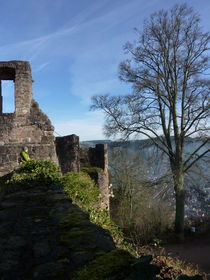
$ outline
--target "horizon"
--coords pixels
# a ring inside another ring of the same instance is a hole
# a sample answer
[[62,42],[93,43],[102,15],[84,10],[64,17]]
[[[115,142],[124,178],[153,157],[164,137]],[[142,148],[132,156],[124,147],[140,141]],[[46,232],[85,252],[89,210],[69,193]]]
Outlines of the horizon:
[[[128,93],[132,89],[118,79],[118,64],[126,58],[122,46],[128,41],[133,41],[135,37],[134,27],[142,29],[144,20],[149,17],[152,13],[161,9],[169,9],[176,4],[185,3],[180,1],[153,0],[149,1],[143,0],[114,0],[90,1],[80,0],[76,2],[64,0],[54,2],[47,0],[32,2],[21,0],[17,2],[0,0],[2,13],[1,22],[0,61],[19,60],[26,60],[30,62],[32,71],[34,99],[39,103],[40,107],[49,117],[55,128],[55,135],[61,136],[75,134],[79,136],[81,141],[106,140],[103,131],[104,115],[100,112],[89,112],[92,95],[109,93],[113,95]],[[193,0],[188,3],[201,17],[201,24],[206,32],[210,29],[209,14],[210,2]],[[3,89],[4,101],[3,105],[5,112],[11,112],[15,109],[11,106],[14,101],[14,89],[11,83],[5,82]]]

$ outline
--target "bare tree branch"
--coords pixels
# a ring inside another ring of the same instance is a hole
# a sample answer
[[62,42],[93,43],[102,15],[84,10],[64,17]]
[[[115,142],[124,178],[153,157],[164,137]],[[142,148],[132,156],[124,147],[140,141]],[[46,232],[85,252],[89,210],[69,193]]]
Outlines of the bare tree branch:
[[[200,26],[200,17],[190,8],[185,4],[174,6],[170,12],[162,10],[151,15],[149,19],[145,21],[143,32],[137,31],[138,39],[133,43],[128,42],[124,47],[130,58],[120,63],[119,78],[123,81],[132,85],[133,92],[127,95],[111,97],[107,95],[94,97],[92,109],[99,109],[104,111],[106,115],[106,122],[105,129],[108,136],[115,135],[119,132],[125,139],[134,134],[141,134],[152,140],[154,144],[166,154],[169,160],[174,182],[177,202],[176,219],[176,228],[183,231],[184,217],[184,173],[209,152],[208,146],[205,151],[200,152],[208,143],[205,137],[209,137],[210,128],[208,124],[210,120],[210,83],[208,75],[210,70],[209,55],[210,36],[208,32],[203,32]],[[203,143],[185,159],[184,152],[185,144],[189,136],[194,136]]]

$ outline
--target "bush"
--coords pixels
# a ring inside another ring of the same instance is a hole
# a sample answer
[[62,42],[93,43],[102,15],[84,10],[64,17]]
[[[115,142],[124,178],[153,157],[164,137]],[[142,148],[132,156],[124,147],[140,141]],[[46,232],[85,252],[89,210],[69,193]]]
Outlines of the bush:
[[173,209],[170,208],[170,206],[162,201],[156,204],[154,203],[150,205],[150,209],[147,204],[146,206],[146,200],[143,205],[140,206],[137,210],[136,217],[135,215],[134,221],[135,227],[134,225],[133,232],[134,232],[136,236],[136,240],[135,240],[137,244],[147,243],[159,238],[161,239],[164,234],[168,232],[171,232],[173,228],[173,217],[174,213]]
[[30,160],[25,163],[24,163],[14,171],[11,177],[7,182],[7,185],[21,184],[22,185],[26,183],[37,182],[35,183],[41,182],[45,184],[46,185],[58,183],[60,179],[60,170],[58,166],[54,163],[52,161],[42,160]]
[[113,219],[125,232],[129,239],[131,238],[134,243],[138,246],[146,243],[151,242],[156,238],[161,238],[166,232],[170,232],[172,230],[173,226],[174,209],[171,206],[166,199],[156,198],[158,199],[153,199],[154,194],[151,190],[145,187],[141,187],[138,192],[136,192],[132,200],[132,204],[126,197],[118,197],[116,193],[115,198],[112,204],[112,208],[111,215]]

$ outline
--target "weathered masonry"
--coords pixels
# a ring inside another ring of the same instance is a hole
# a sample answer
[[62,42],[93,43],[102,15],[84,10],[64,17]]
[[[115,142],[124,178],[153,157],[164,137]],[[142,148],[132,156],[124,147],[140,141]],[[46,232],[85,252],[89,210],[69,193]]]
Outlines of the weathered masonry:
[[109,188],[108,161],[108,154],[107,145],[102,144],[98,144],[94,147],[81,148],[79,144],[79,137],[73,134],[74,135],[70,135],[61,137],[56,137],[56,148],[59,164],[61,168],[62,173],[66,173],[70,171],[76,172],[83,171],[87,172],[90,176],[95,182],[95,183],[100,189],[102,197],[101,198],[101,208],[106,209],[110,209]]
[[[9,172],[19,164],[20,151],[24,146],[28,147],[30,156],[33,158],[46,159],[50,159],[57,163],[57,158],[55,148],[55,139],[53,134],[54,129],[49,119],[40,109],[37,103],[33,100],[32,85],[32,79],[31,70],[29,62],[21,61],[11,61],[7,62],[0,62],[0,176],[1,176]],[[14,82],[15,112],[13,113],[3,113],[2,103],[3,99],[1,83],[4,80],[9,80]]]
[[[40,159],[51,160],[60,165],[62,173],[71,171],[76,172],[80,172],[80,166],[85,168],[96,167],[95,172],[90,174],[100,188],[102,195],[102,208],[109,208],[108,168],[107,146],[103,145],[98,145],[94,148],[87,149],[84,151],[81,150],[79,144],[79,137],[73,134],[68,136],[59,137],[55,140],[53,133],[54,129],[49,119],[40,109],[37,103],[33,100],[32,85],[32,79],[31,70],[29,62],[21,61],[10,61],[8,62],[0,62],[0,176],[4,175],[12,171],[15,167],[19,165],[20,153],[23,148],[27,146],[30,158],[35,159]],[[3,102],[4,94],[1,85],[4,80],[14,81],[15,113],[3,113]]]

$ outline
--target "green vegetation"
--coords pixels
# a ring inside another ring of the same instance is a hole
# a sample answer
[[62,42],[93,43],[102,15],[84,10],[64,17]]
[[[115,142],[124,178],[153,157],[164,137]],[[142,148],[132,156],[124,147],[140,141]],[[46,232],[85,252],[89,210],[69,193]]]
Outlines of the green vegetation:
[[64,226],[64,228],[69,226],[69,224],[70,224],[75,227],[76,227],[81,224],[85,224],[87,221],[86,217],[81,213],[77,211],[78,212],[74,211],[71,211],[69,214],[64,217],[63,218],[60,223],[63,228]]
[[73,244],[72,239],[79,238],[83,238],[85,236],[89,236],[87,235],[91,233],[91,230],[88,228],[83,227],[81,228],[82,227],[75,228],[77,227],[73,228],[66,232],[61,235],[60,241],[65,244],[68,248],[71,248],[72,244]]
[[81,170],[81,171],[86,173],[91,176],[92,175],[97,174],[95,173],[99,173],[103,171],[101,168],[97,167],[83,167]]
[[[68,196],[90,217],[90,221],[100,226],[109,231],[118,249],[105,253],[99,248],[90,244],[80,247],[75,240],[80,241],[80,239],[87,238],[91,232],[90,223],[86,218],[83,212],[73,211],[61,220],[60,225],[64,230],[59,240],[68,248],[76,247],[80,255],[92,252],[96,258],[86,266],[79,269],[74,276],[74,280],[91,279],[123,279],[127,274],[129,279],[156,279],[156,275],[159,273],[158,279],[164,279],[168,275],[170,279],[174,280],[181,275],[184,274],[191,276],[198,274],[198,270],[196,270],[190,266],[183,263],[179,260],[162,256],[158,257],[151,249],[152,258],[147,256],[136,259],[136,252],[130,244],[125,241],[122,231],[111,219],[108,211],[100,209],[100,194],[99,190],[87,174],[83,172],[77,173],[69,173],[62,177],[58,167],[53,163],[48,161],[32,160],[25,163],[9,175],[0,178],[1,185],[10,190],[10,188],[45,186],[51,188],[55,185],[65,189]],[[57,262],[68,264],[68,259],[65,255],[62,259]],[[185,278],[188,279],[203,279],[195,276],[199,278]],[[139,250],[141,256],[145,254]],[[157,244],[158,245],[159,240],[157,239]]]
[[95,167],[84,167],[80,170],[83,172],[89,175],[92,180],[93,180],[96,185],[97,185],[98,179],[101,173],[102,175],[103,171],[101,168]]
[[79,205],[79,207],[89,214],[90,220],[93,223],[100,226],[109,231],[115,243],[118,248],[128,250],[131,254],[136,255],[136,253],[132,246],[127,242],[124,239],[122,231],[111,219],[108,211],[100,209],[100,200],[101,196],[99,190],[91,179],[86,173],[82,172],[78,173],[74,173],[70,172],[65,175],[62,180],[63,185],[66,192],[70,197],[73,201],[75,203]]
[[154,264],[149,264],[152,260],[152,256],[143,256],[136,260],[130,255],[126,251],[120,250],[114,250],[110,252],[102,255],[97,258],[91,263],[87,266],[79,270],[75,275],[73,279],[76,280],[84,280],[89,278],[96,280],[111,279],[120,280],[127,279],[134,280],[138,279],[147,280],[152,280],[157,279],[156,276],[160,271],[160,268]]
[[[156,242],[157,239],[162,239],[162,237],[165,233],[173,230],[174,210],[172,206],[171,199],[168,194],[168,189],[166,183],[161,181],[161,183],[153,185],[154,184],[151,179],[149,181],[147,170],[152,168],[156,159],[155,150],[147,161],[151,164],[148,167],[147,163],[140,155],[126,149],[117,147],[112,149],[110,155],[111,160],[110,177],[114,190],[114,197],[111,209],[111,217],[124,232],[127,238],[128,238],[138,247],[139,247],[145,244]],[[153,171],[157,172],[159,167],[157,163],[155,163],[155,168],[158,169]]]
[[[185,197],[185,181],[190,170],[200,160],[209,156],[209,135],[210,129],[209,125],[210,112],[209,99],[210,95],[209,88],[209,48],[210,38],[209,33],[204,31],[200,23],[200,16],[190,7],[186,3],[178,5],[174,5],[170,10],[161,10],[154,13],[144,21],[144,25],[136,29],[136,39],[132,42],[128,42],[123,46],[127,55],[126,59],[119,64],[119,78],[131,86],[131,93],[111,96],[107,94],[93,96],[91,110],[101,110],[105,115],[105,134],[110,137],[118,135],[126,140],[132,136],[141,136],[150,139],[159,150],[163,152],[168,161],[168,168],[171,174],[171,186],[175,193],[175,200],[176,206],[175,210],[174,227],[177,236],[181,241],[184,237]],[[188,137],[198,138],[197,145],[186,152],[185,145]]]
[[99,207],[99,199],[100,193],[99,188],[97,188],[94,184],[94,183],[87,174],[82,172],[78,173],[69,172],[62,178],[62,182],[64,186],[64,188],[67,193],[75,203],[79,205],[83,210],[89,213],[90,212],[94,209]]
[[16,170],[16,174],[25,174],[29,176],[34,179],[39,180],[45,183],[48,182],[53,182],[58,181],[58,180],[60,176],[60,170],[58,166],[51,161],[43,160],[31,160],[23,164]]
[[109,277],[116,277],[112,279],[124,279],[125,276],[128,275],[131,269],[131,264],[134,260],[134,258],[125,251],[119,250],[114,250],[110,252],[98,257],[98,258],[89,265],[79,270],[75,275],[73,279],[76,280],[87,280],[85,279],[98,280],[109,279]]
[[21,165],[13,172],[7,177],[5,182],[8,186],[27,186],[32,184],[32,185],[36,184],[40,182],[44,183],[46,185],[51,185],[51,186],[56,184],[59,183],[60,179],[60,168],[51,161],[43,160],[29,160]]

